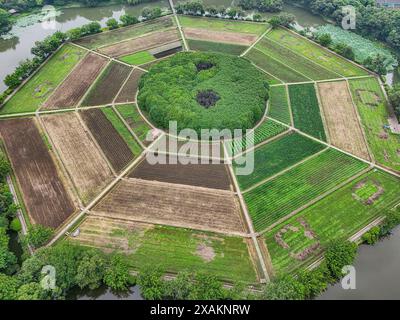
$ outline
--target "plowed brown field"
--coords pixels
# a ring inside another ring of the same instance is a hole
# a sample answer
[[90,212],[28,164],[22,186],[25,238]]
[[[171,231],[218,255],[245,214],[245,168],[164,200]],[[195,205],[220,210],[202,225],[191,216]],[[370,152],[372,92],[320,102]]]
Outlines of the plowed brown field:
[[135,101],[136,97],[136,93],[138,88],[138,85],[141,75],[145,72],[138,69],[135,69],[131,74],[129,78],[122,89],[115,101],[116,103],[131,102]]

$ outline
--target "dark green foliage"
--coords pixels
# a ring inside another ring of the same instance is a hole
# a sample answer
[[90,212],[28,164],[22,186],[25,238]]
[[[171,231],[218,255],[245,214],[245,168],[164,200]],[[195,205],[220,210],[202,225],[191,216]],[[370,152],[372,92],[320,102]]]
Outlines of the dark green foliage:
[[325,259],[327,268],[330,274],[334,279],[338,279],[343,276],[342,272],[342,268],[347,265],[351,265],[353,262],[356,255],[357,249],[357,245],[348,241],[340,240],[336,240],[327,245],[325,255]]
[[281,0],[239,0],[238,4],[242,9],[247,10],[255,9],[261,12],[274,12],[281,11],[283,7],[283,1]]
[[115,18],[111,18],[106,21],[106,24],[109,29],[110,30],[117,29],[119,26],[118,22]]
[[380,227],[378,226],[374,226],[367,232],[362,236],[362,241],[370,245],[372,245],[376,243],[379,239],[381,232]]
[[144,8],[141,15],[146,20],[150,20],[155,19],[159,17],[161,17],[162,13],[161,9],[159,7],[151,8],[146,8],[148,7]]
[[272,17],[271,17],[268,22],[270,23],[273,28],[275,28],[279,26],[289,27],[295,22],[296,18],[294,15],[289,13],[284,12],[280,14]]
[[322,292],[326,290],[328,282],[323,268],[319,268],[311,271],[305,270],[300,270],[297,275],[297,279],[304,287],[304,298],[308,299],[312,299],[318,295]]
[[29,244],[35,248],[38,248],[44,245],[49,241],[53,234],[53,229],[51,228],[40,225],[37,224],[30,228],[24,240]]
[[304,285],[292,276],[290,275],[284,275],[278,277],[266,285],[264,293],[262,298],[269,300],[301,300],[305,298],[305,289]]
[[390,102],[398,119],[400,120],[400,84],[395,84],[393,87],[388,90],[388,94]]
[[319,43],[323,46],[327,47],[332,43],[332,39],[330,35],[331,34],[325,33],[320,35],[319,35],[317,40],[318,40]]
[[48,298],[48,294],[46,292],[42,287],[41,284],[34,282],[30,283],[28,283],[23,285],[18,288],[16,295],[17,300],[44,300]]
[[[95,289],[99,287],[102,283],[103,278],[105,273],[106,260],[104,256],[98,251],[94,249],[89,249],[84,252],[77,268],[75,279],[79,287],[83,289],[84,288]],[[112,266],[109,270],[113,270]]]
[[[147,268],[141,272],[138,277],[138,284],[140,287],[142,296],[147,300],[157,300],[162,299],[163,295],[164,295],[165,285],[162,279],[163,273],[160,269]],[[169,295],[172,295],[171,288],[167,291]]]
[[386,61],[386,57],[380,54],[377,54],[373,56],[370,56],[364,60],[363,65],[367,68],[371,70],[380,75],[385,75],[387,72]]
[[387,210],[385,213],[385,219],[383,223],[380,227],[380,231],[382,237],[390,233],[393,228],[400,224],[400,207],[398,207],[391,210]]
[[352,47],[346,44],[342,43],[339,43],[333,47],[334,51],[344,57],[348,59],[353,60],[355,59],[355,55],[353,50]]
[[129,266],[126,262],[124,256],[117,254],[113,254],[110,259],[109,263],[105,271],[104,278],[104,283],[112,289],[120,291],[123,290],[127,290],[132,283],[132,278],[129,272]]
[[10,19],[11,15],[5,10],[0,8],[0,34],[8,32],[11,29],[12,23]]
[[[185,128],[191,128],[200,132],[200,129],[243,129],[252,128],[262,116],[265,108],[265,102],[268,97],[268,85],[262,73],[244,59],[215,53],[191,53],[179,53],[154,65],[147,74],[143,75],[140,81],[138,100],[139,105],[149,116],[152,122],[162,128],[168,128],[169,122],[173,120],[178,121],[178,130]],[[220,97],[214,107],[206,109],[197,103],[196,96],[200,90],[209,90],[211,87]],[[206,70],[198,71],[196,65],[201,62],[210,62],[216,66]]]
[[13,277],[0,273],[0,300],[15,300],[17,296],[18,280]]
[[120,20],[123,26],[126,26],[138,23],[139,22],[137,18],[134,16],[128,15],[130,14],[125,14],[120,17]]

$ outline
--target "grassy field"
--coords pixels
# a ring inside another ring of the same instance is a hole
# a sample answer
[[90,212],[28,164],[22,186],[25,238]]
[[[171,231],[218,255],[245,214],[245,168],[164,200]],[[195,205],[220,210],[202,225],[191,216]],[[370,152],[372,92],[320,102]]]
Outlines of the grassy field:
[[268,115],[273,118],[289,125],[291,123],[290,108],[287,94],[285,86],[275,86],[270,88],[270,102],[269,106]]
[[[295,164],[305,158],[323,149],[323,145],[296,133],[290,133],[282,137],[258,148],[254,152],[254,171],[249,175],[240,175],[236,177],[242,190],[244,190],[265,179]],[[237,166],[234,162],[234,167],[238,167]]]
[[85,50],[79,48],[68,44],[66,44],[25,84],[0,110],[0,114],[27,112],[35,112],[40,106],[51,94],[55,89],[65,78],[77,63],[81,60],[85,53]]
[[280,219],[343,182],[361,170],[367,168],[366,164],[333,149],[328,150],[269,181],[244,194],[244,198],[246,202],[256,230],[260,231],[276,222]]
[[[254,146],[283,132],[287,130],[286,127],[272,120],[267,119],[258,127],[254,131]],[[242,139],[237,139],[227,143],[227,149],[231,148],[233,154],[237,154],[253,146],[248,144],[248,140],[244,138]]]
[[308,58],[321,65],[343,76],[352,76],[367,75],[368,73],[362,69],[342,58],[320,47],[312,42],[305,39],[298,35],[281,28],[279,29],[275,29],[266,35],[270,39],[271,39],[303,56]]
[[[361,177],[336,191],[332,194],[271,230],[264,235],[272,261],[274,268],[277,273],[288,272],[300,266],[310,262],[324,247],[331,240],[350,237],[372,220],[381,214],[384,209],[389,208],[400,201],[399,190],[399,185],[400,181],[396,178],[381,171],[370,171]],[[371,185],[380,186],[385,191],[371,204],[367,204],[355,197],[355,193],[361,193],[370,196],[373,194],[369,190]],[[289,225],[298,228],[299,232],[287,232],[283,237],[289,248],[285,249],[275,239],[276,234],[283,228]],[[320,247],[302,260],[296,258],[292,255],[302,251],[311,245],[320,242]],[[306,222],[315,235],[313,240],[304,236],[304,228],[300,223],[301,219]]]
[[140,146],[124,124],[118,116],[112,109],[113,108],[101,108],[102,112],[106,115],[107,119],[112,123],[114,127],[118,132],[127,144],[135,156],[139,155],[142,151],[141,147]]
[[304,76],[280,62],[266,55],[261,51],[255,48],[251,49],[245,56],[247,58],[260,68],[276,77],[284,82],[290,83],[291,82],[298,82],[309,81],[310,79]]
[[134,65],[139,65],[147,63],[155,60],[155,57],[147,51],[141,51],[130,55],[124,56],[118,59],[129,64]]
[[337,74],[326,69],[314,63],[310,60],[305,58],[282,46],[281,46],[275,42],[270,41],[268,38],[264,38],[259,42],[257,43],[256,48],[263,52],[265,54],[279,61],[284,63],[286,66],[290,67],[309,78],[314,80],[333,79],[338,78]]
[[246,33],[257,34],[261,34],[267,30],[268,24],[255,23],[249,22],[241,22],[224,19],[212,18],[208,18],[188,16],[178,16],[179,20],[182,26],[185,27],[205,29],[221,31],[239,32]]
[[388,123],[388,113],[386,105],[386,101],[377,79],[373,78],[366,78],[364,79],[357,79],[349,81],[351,92],[358,109],[367,138],[368,143],[376,161],[381,164],[394,169],[400,172],[400,156],[399,152],[400,144],[400,136],[393,134],[388,130],[384,130],[383,126]]
[[215,52],[219,52],[223,53],[230,54],[237,56],[239,55],[246,50],[247,46],[232,44],[217,42],[216,42],[197,40],[188,39],[187,41],[191,50],[200,51]]
[[314,84],[302,84],[300,85],[293,85],[289,86],[289,93],[294,123],[294,126],[304,132],[326,142],[326,137],[320,111],[315,89]]
[[116,106],[116,107],[118,111],[132,129],[133,131],[143,143],[147,143],[146,138],[148,132],[152,129],[142,118],[137,110],[135,105],[128,104],[126,105],[122,105]]

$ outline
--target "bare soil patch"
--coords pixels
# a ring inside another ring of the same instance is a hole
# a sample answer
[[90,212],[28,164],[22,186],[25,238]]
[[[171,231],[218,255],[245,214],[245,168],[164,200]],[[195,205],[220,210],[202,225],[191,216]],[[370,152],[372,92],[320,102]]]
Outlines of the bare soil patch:
[[205,243],[200,243],[197,247],[196,254],[201,257],[204,261],[208,262],[213,261],[216,255],[214,251],[213,247]]
[[11,162],[30,218],[35,223],[54,228],[56,228],[64,222],[75,210],[74,204],[63,183],[60,175],[55,164],[33,119],[14,119],[10,120],[0,121],[0,132],[4,142],[9,158]]
[[223,42],[227,43],[240,44],[249,46],[257,40],[257,35],[248,34],[246,33],[239,33],[220,31],[207,30],[203,29],[189,28],[184,28],[184,32],[185,36],[189,39],[210,41],[217,42]]
[[370,160],[367,147],[365,143],[361,126],[358,120],[357,114],[345,81],[340,81],[338,82],[332,82],[318,83],[319,92],[321,98],[322,106],[330,138],[332,144],[364,159]]
[[79,120],[77,113],[72,112],[54,115],[43,116],[43,120],[53,142],[81,197],[82,201],[86,203],[100,191],[112,178],[112,172],[103,156],[97,148],[94,142]]
[[92,210],[92,214],[113,218],[125,219],[126,220],[168,225],[210,231],[228,231],[244,232],[244,226],[241,219],[240,206],[233,192],[219,190],[185,186],[130,178],[124,180],[114,189]]
[[81,100],[85,93],[108,61],[108,59],[93,53],[89,53],[75,68],[64,81],[55,91],[44,104],[43,109],[59,109],[69,107],[74,107]]
[[118,95],[118,96],[115,101],[116,103],[131,102],[135,101],[136,97],[136,93],[138,89],[138,86],[140,78],[144,72],[138,69],[135,69],[131,74],[123,87]]
[[100,48],[99,51],[109,56],[113,57],[117,57],[126,55],[141,51],[165,44],[171,42],[179,40],[179,36],[175,28],[164,31],[153,33],[146,35],[133,39],[122,42],[109,46]]

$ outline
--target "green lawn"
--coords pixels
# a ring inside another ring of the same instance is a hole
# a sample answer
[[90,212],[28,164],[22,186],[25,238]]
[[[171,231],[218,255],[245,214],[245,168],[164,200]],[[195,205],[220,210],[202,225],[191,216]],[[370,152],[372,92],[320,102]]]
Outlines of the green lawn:
[[118,132],[127,144],[135,156],[139,155],[142,151],[141,147],[140,146],[136,141],[135,139],[129,131],[128,129],[118,116],[112,109],[113,108],[101,108],[102,112],[106,115],[107,119],[111,122],[114,127]]
[[319,106],[314,84],[291,85],[289,87],[289,94],[292,112],[293,116],[294,126],[304,132],[326,142],[326,137],[322,120]]
[[129,64],[134,65],[139,65],[147,63],[155,60],[155,57],[147,51],[141,51],[130,55],[124,56],[118,59]]
[[244,198],[246,202],[256,230],[258,231],[262,230],[276,222],[280,219],[306,204],[317,197],[330,190],[340,183],[345,181],[358,172],[368,167],[368,165],[333,149],[328,150],[269,181],[244,194]]
[[[293,165],[307,157],[325,148],[325,146],[321,144],[296,133],[290,133],[282,137],[258,148],[254,152],[254,171],[249,175],[238,175],[237,178],[241,189],[244,190],[265,179]],[[241,167],[234,163],[234,167]]]
[[291,119],[289,107],[289,103],[286,88],[286,86],[274,86],[270,88],[270,101],[269,105],[268,116],[280,121],[289,125],[291,123]]
[[217,42],[216,42],[197,40],[188,39],[187,41],[191,50],[199,51],[218,52],[235,55],[237,56],[244,52],[248,47],[247,46],[232,44]]
[[310,81],[310,79],[304,76],[280,62],[266,55],[261,51],[256,48],[252,48],[245,56],[247,58],[260,68],[269,73],[275,77],[283,81],[288,83],[293,82],[299,82]]
[[391,134],[390,130],[386,130],[382,127],[388,123],[388,113],[385,98],[378,81],[375,77],[362,79],[349,80],[350,87],[353,98],[357,106],[367,138],[368,143],[376,161],[381,164],[394,169],[400,172],[400,135]]
[[116,106],[118,111],[131,128],[133,131],[144,144],[150,144],[146,139],[147,134],[152,128],[145,121],[141,116],[138,111],[136,105],[129,104],[125,105],[120,105]]
[[181,16],[177,16],[183,28],[185,27],[205,29],[212,30],[223,31],[236,32],[256,34],[261,34],[266,31],[269,25],[265,23],[258,23],[248,22],[234,21],[225,19],[211,18],[198,17],[188,16]]
[[368,73],[362,69],[342,58],[320,47],[316,44],[294,33],[281,28],[273,30],[266,35],[269,39],[271,39],[301,55],[308,58],[321,65],[343,76],[352,76],[367,75]]
[[[367,173],[361,177],[331,194],[327,197],[276,227],[264,234],[265,238],[275,271],[278,273],[291,271],[303,265],[308,263],[319,254],[326,244],[331,240],[350,237],[382,213],[385,209],[390,208],[400,201],[400,181],[396,178],[386,173],[374,170]],[[363,193],[369,197],[377,190],[369,187],[372,186],[379,186],[385,190],[372,204],[365,204],[354,196],[355,193]],[[296,232],[290,231],[283,236],[284,240],[289,246],[289,248],[283,248],[275,239],[276,234],[283,228],[289,225],[299,229]],[[309,246],[320,242],[320,248],[316,250],[311,254],[306,256],[304,260],[300,260],[293,257],[293,253],[299,253]],[[314,239],[310,239],[304,236],[305,227],[300,224],[301,219],[306,222],[315,234]],[[357,189],[357,185],[360,186],[360,182],[365,185]]]
[[0,114],[4,114],[26,112],[33,112],[37,110],[44,101],[48,98],[58,85],[62,82],[77,63],[81,60],[85,53],[85,50],[69,44],[66,44],[31,78],[0,110]]

